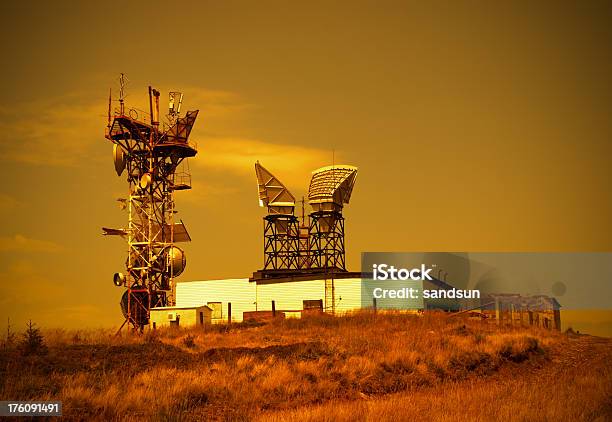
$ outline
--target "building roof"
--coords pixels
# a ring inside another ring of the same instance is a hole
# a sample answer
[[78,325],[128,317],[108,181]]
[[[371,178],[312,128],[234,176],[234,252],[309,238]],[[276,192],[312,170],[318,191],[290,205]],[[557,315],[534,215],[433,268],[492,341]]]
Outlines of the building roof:
[[280,275],[268,278],[263,277],[262,273],[258,272],[254,273],[250,281],[255,282],[258,284],[269,284],[304,281],[334,279],[334,280],[345,279],[359,279],[364,278],[365,275],[360,272],[338,271],[329,272],[321,271],[314,272],[296,271],[290,271],[284,276]]
[[173,306],[151,308],[150,310],[153,311],[166,311],[177,310],[196,309],[203,308],[203,307],[207,308],[212,311],[212,310],[213,309],[206,305],[202,305],[198,306],[180,307]]
[[505,303],[511,303],[528,307],[537,307],[542,305],[547,304],[554,309],[560,309],[561,306],[557,299],[551,296],[541,295],[523,296],[517,293],[493,293],[488,295],[490,297],[498,300]]
[[245,282],[250,280],[247,278],[228,278],[226,279],[219,279],[199,280],[177,280],[177,283],[181,283],[202,282],[206,282],[225,281],[230,282],[234,281],[238,281]]

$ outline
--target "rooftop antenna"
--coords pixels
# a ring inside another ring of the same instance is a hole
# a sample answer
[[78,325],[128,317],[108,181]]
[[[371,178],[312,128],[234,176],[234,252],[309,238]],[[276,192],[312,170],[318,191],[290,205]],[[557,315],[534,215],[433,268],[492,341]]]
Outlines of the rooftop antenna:
[[124,73],[121,73],[119,79],[120,88],[119,93],[120,113],[122,115],[124,115],[124,107],[125,91],[126,79]]
[[160,92],[150,86],[149,87],[149,104],[150,110],[151,124],[156,134],[159,130],[159,100]]
[[181,92],[173,91],[169,92],[169,96],[168,119],[172,125],[179,117],[180,115],[181,104],[182,106],[183,95]]
[[109,88],[108,108],[108,116],[107,127],[110,128],[111,124],[111,112],[112,94],[112,88]]
[[305,199],[302,195],[301,204],[301,223],[299,229],[299,239],[298,268],[304,270],[310,268],[309,240],[309,225],[306,224],[305,219]]
[[[329,280],[325,279],[325,307],[327,311],[332,313],[332,315],[335,314],[335,291],[334,274],[337,267],[335,264],[331,272],[331,277]],[[332,179],[336,180],[335,179],[335,148],[332,148]],[[342,237],[344,237],[344,227],[342,223]],[[343,241],[342,243],[342,249],[344,246]],[[325,265],[327,268],[327,263]]]
[[332,178],[335,179],[335,148],[332,148]]

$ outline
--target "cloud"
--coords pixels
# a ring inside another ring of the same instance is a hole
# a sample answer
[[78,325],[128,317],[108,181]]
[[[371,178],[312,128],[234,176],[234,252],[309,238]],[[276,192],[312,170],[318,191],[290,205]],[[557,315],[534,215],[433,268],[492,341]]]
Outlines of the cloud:
[[[93,146],[97,143],[105,142],[104,135],[108,110],[107,95],[99,91],[94,93],[76,92],[52,98],[42,98],[31,101],[17,102],[10,108],[0,107],[0,132],[9,135],[9,140],[5,140],[0,143],[0,160],[39,165],[67,167],[75,167],[82,161],[99,158],[94,156]],[[191,87],[185,97],[184,111],[189,108],[201,110],[201,115],[216,121],[217,132],[221,129],[229,116],[236,115],[253,106],[246,103],[235,93]],[[139,91],[129,97],[126,106],[148,110],[146,91],[143,88],[141,96]],[[160,108],[162,116],[166,111],[166,102],[162,101]]]
[[[67,306],[60,306],[43,310],[42,319],[45,322],[58,320],[58,315],[61,315],[62,321],[97,321],[97,323],[92,323],[93,326],[98,325],[102,322],[107,322],[110,313],[107,308],[102,305],[96,305],[84,303]],[[114,316],[121,315],[117,311]],[[82,327],[80,323],[76,325]],[[53,325],[48,323],[45,325]]]
[[21,207],[24,205],[22,202],[15,198],[11,196],[4,194],[0,193],[0,211],[11,211]]
[[62,246],[54,242],[28,238],[20,234],[16,234],[15,236],[11,237],[4,236],[0,237],[0,252],[30,252],[53,253],[57,253],[63,250]]
[[225,170],[237,174],[255,178],[254,167],[255,162],[258,161],[276,176],[285,184],[289,186],[304,188],[303,183],[308,182],[311,171],[326,164],[330,161],[330,152],[325,150],[285,144],[275,144],[253,139],[225,137],[223,138],[205,138],[200,143],[200,155],[194,161],[195,166],[217,170]]
[[[40,266],[29,260],[23,259],[19,259],[11,262],[0,271],[0,307],[14,306],[17,301],[21,305],[42,304],[54,298],[59,298],[63,294],[61,285],[49,278],[49,274],[41,270]],[[23,294],[27,292],[30,294]]]
[[191,190],[185,191],[185,195],[179,191],[176,194],[175,199],[178,204],[199,204],[202,200],[213,201],[219,201],[221,202],[228,198],[228,196],[238,192],[238,188],[231,184],[207,183],[203,182],[204,176],[197,174],[192,176]]
[[228,117],[242,114],[247,111],[256,108],[255,104],[246,102],[241,96],[236,93],[225,91],[204,89],[197,87],[186,87],[184,90],[184,106],[181,110],[183,114],[187,109],[199,109],[202,117],[208,120]]
[[54,310],[61,304],[65,303],[67,299],[74,296],[69,285],[62,280],[57,278],[58,274],[49,271],[38,263],[27,259],[19,259],[0,269],[0,311],[4,321],[10,316],[12,326],[16,328],[23,326],[27,320],[31,319],[41,325],[46,325],[55,323],[76,322],[82,323],[86,319],[84,315],[78,315],[81,319],[71,320],[66,316]]
[[[161,84],[156,84],[156,88],[161,92],[160,101],[160,114],[164,121],[168,108],[168,92],[177,90],[183,93],[183,100],[180,113],[184,116],[187,110],[199,110],[199,114],[191,136],[192,140],[197,140],[201,138],[201,133],[213,133],[219,135],[225,135],[235,132],[237,127],[241,127],[243,117],[247,115],[249,111],[256,109],[256,105],[245,100],[242,96],[235,92],[219,90],[213,90],[195,86],[177,86]],[[135,108],[139,110],[143,110],[148,114],[149,107],[146,89],[128,87],[128,96],[126,100],[126,109]]]
[[50,99],[39,99],[34,101],[18,103],[11,109],[4,109],[0,111],[0,130],[6,134],[10,134],[10,141],[3,141],[0,145],[0,159],[36,165],[63,166],[74,166],[79,160],[86,158],[93,143],[103,138],[105,104],[102,97],[97,101],[89,101],[81,95],[73,94]]

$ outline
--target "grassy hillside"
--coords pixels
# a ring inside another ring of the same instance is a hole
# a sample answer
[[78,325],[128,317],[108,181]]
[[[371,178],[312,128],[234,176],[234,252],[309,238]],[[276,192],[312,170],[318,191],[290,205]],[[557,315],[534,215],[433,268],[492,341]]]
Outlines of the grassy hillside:
[[213,327],[207,331],[193,330],[159,330],[141,335],[124,334],[115,338],[110,331],[45,332],[46,354],[25,356],[17,347],[3,347],[0,356],[0,398],[15,400],[62,400],[65,415],[73,418],[191,420],[219,419],[232,420],[342,420],[393,419],[399,415],[450,420],[490,420],[497,410],[502,411],[505,419],[585,419],[608,418],[612,416],[612,346],[609,340],[530,329],[504,328],[492,324],[439,315],[421,316],[364,313],[342,318],[317,316],[296,320],[281,320],[258,326]]

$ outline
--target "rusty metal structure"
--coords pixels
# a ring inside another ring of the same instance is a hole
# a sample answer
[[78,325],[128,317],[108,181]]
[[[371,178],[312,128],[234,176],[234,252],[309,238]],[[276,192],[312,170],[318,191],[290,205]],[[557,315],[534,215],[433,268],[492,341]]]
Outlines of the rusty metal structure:
[[170,92],[168,114],[164,122],[160,122],[159,99],[161,93],[152,87],[148,88],[149,112],[126,107],[124,90],[125,79],[122,73],[120,80],[119,107],[111,111],[111,98],[109,98],[108,123],[105,136],[113,145],[113,157],[115,169],[118,176],[125,174],[128,184],[128,196],[118,200],[129,216],[127,228],[103,228],[103,234],[120,236],[127,241],[128,251],[125,265],[126,271],[115,273],[113,280],[115,285],[125,289],[121,301],[121,306],[125,320],[122,326],[142,329],[149,321],[149,309],[161,306],[170,306],[174,304],[174,279],[184,271],[186,261],[184,252],[175,243],[191,241],[190,237],[182,221],[175,222],[175,191],[191,189],[191,179],[187,159],[196,155],[198,146],[188,140],[199,111],[187,111],[183,117],[180,113],[182,93]]
[[313,210],[310,215],[309,240],[309,250],[310,266],[314,268],[329,268],[346,272],[344,222],[342,212],[344,205],[349,203],[352,192],[356,179],[357,171],[356,167],[345,165],[332,165],[313,171],[308,193],[309,203]]
[[298,218],[294,215],[295,205],[295,198],[284,185],[257,161],[255,168],[258,184],[260,206],[266,206],[269,214],[264,217],[264,270],[275,271],[298,270],[299,266],[300,247],[299,242],[299,229]]
[[308,201],[313,210],[308,216],[308,223],[306,223],[304,213],[304,200],[302,200],[302,220],[295,216],[295,198],[281,181],[257,162],[255,168],[258,184],[260,206],[267,207],[268,213],[264,218],[264,264],[263,269],[255,273],[253,278],[270,278],[313,273],[332,274],[336,272],[346,272],[344,218],[342,214],[343,206],[349,202],[356,179],[357,167],[345,165],[334,165],[321,168],[313,171],[308,192]]

